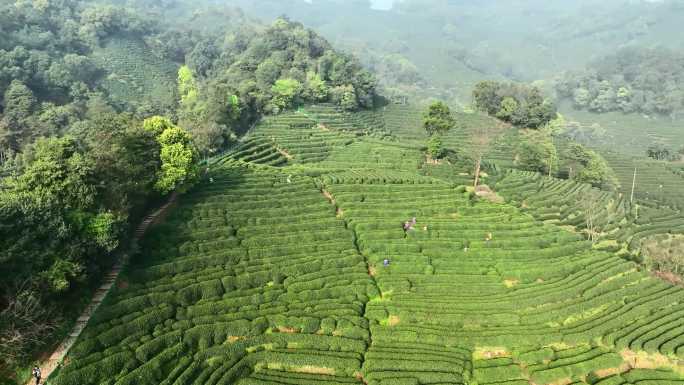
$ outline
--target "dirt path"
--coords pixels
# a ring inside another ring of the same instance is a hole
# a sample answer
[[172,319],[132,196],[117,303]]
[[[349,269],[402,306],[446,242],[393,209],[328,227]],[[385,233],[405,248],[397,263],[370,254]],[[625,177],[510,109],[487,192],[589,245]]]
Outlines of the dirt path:
[[[118,260],[105,276],[100,286],[95,292],[90,302],[81,314],[69,334],[62,342],[52,353],[47,360],[38,364],[41,370],[42,378],[47,379],[63,360],[84,329],[92,315],[102,302],[116,281],[123,267],[128,261],[127,255],[119,260]],[[153,213],[147,216],[136,229],[133,242],[138,242],[143,236],[150,226],[166,213],[167,209],[177,200],[177,193],[174,192],[163,206]],[[36,381],[32,378],[25,385],[34,385]]]
[[290,154],[284,149],[277,147],[278,152],[282,155],[287,159],[290,160],[295,159],[293,158],[295,157]]
[[[370,279],[382,298],[382,292],[377,283],[376,277],[378,273],[377,268],[369,261],[368,256],[363,253],[358,243],[358,235],[355,230],[346,219],[342,219],[343,215],[342,208],[338,206],[334,195],[323,186],[321,190],[322,195],[328,200],[330,204],[336,207],[336,214],[337,218],[342,220],[346,223],[346,227],[353,233],[353,245],[359,256],[363,258]],[[364,367],[368,351],[373,344],[373,336],[370,332],[369,338],[361,363],[361,368]],[[400,323],[400,319],[395,315],[391,315],[388,319],[389,326],[395,326]],[[368,382],[363,376],[362,371],[357,371],[355,374],[355,378],[364,384],[368,384]],[[366,317],[366,308],[368,301],[363,304],[362,312],[364,317]]]

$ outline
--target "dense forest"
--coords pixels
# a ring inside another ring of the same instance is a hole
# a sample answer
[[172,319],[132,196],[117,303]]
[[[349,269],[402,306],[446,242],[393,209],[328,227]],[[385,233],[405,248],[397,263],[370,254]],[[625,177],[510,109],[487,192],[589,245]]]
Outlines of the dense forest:
[[3,2],[0,11],[0,165],[3,171],[0,186],[0,314],[0,359],[5,369],[22,359],[35,348],[50,342],[44,339],[81,303],[73,300],[101,276],[117,254],[126,253],[131,224],[136,223],[146,208],[174,190],[186,188],[200,176],[200,159],[220,151],[265,113],[276,113],[305,102],[330,102],[347,111],[374,106],[376,81],[354,57],[335,51],[325,39],[299,24],[282,18],[267,26],[253,21],[236,12],[224,14],[237,24],[227,29],[178,28],[134,7],[71,0],[52,0],[35,2]]
[[599,112],[620,111],[626,113],[662,114],[675,116],[684,112],[684,54],[666,49],[629,48],[620,50],[589,65],[586,70],[567,73],[557,81],[555,87],[560,96],[572,100],[576,108]]

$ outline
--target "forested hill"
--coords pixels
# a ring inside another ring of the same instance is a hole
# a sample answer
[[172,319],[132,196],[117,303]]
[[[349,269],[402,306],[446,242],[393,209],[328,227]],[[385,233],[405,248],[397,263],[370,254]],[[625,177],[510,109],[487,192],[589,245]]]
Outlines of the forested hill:
[[632,48],[622,50],[597,60],[584,70],[569,72],[560,78],[556,85],[556,89],[561,96],[572,100],[576,108],[599,112],[619,111],[625,113],[639,112],[645,114],[658,114],[675,116],[684,114],[684,74],[684,53],[661,48],[659,49]]
[[[603,0],[579,0],[570,2],[538,0],[513,1],[505,0],[409,0],[395,1],[393,10],[383,11],[371,9],[369,0],[260,0],[227,0],[220,2],[205,0],[176,0],[164,14],[172,17],[182,14],[183,9],[213,7],[222,4],[242,7],[247,13],[265,20],[273,20],[284,13],[314,28],[335,44],[357,53],[367,65],[375,71],[387,94],[427,95],[465,104],[469,102],[470,91],[477,81],[488,79],[526,81],[552,79],[561,71],[581,68],[593,60],[624,47],[664,46],[673,49],[682,49],[682,37],[679,31],[684,11],[680,0],[645,1]],[[145,1],[149,8],[155,8],[155,1]],[[162,7],[157,5],[156,10],[162,13]]]
[[[70,0],[54,0],[40,3],[22,2],[3,4],[0,16],[0,95],[6,95],[0,105],[3,118],[0,127],[0,151],[19,150],[37,137],[63,134],[76,122],[105,111],[130,112],[138,118],[158,114],[189,119],[188,126],[203,133],[211,123],[220,123],[223,137],[239,123],[253,121],[261,112],[272,112],[302,101],[331,101],[350,109],[372,106],[375,89],[375,79],[360,66],[355,58],[336,52],[327,41],[298,23],[282,19],[269,26],[258,24],[233,9],[224,10],[222,25],[226,29],[204,28],[218,15],[198,13],[191,23],[177,26],[161,22],[159,16],[139,9]],[[186,64],[192,72],[185,72],[185,95],[180,95],[176,82],[179,67]],[[226,98],[232,95],[238,96],[234,111],[224,106]],[[204,106],[193,106],[197,91],[201,93]],[[177,110],[185,107],[185,115]]]
[[261,115],[295,107],[303,102],[327,102],[349,111],[373,106],[376,80],[352,57],[334,50],[327,41],[301,24],[282,18],[269,25],[257,24],[238,11],[204,16],[231,20],[231,27],[205,28],[205,23],[178,26],[148,12],[111,3],[73,0],[0,1],[0,179],[0,355],[0,371],[8,370],[61,335],[66,319],[77,315],[89,289],[118,255],[125,252],[131,227],[147,209],[175,189],[190,185],[198,177],[200,160],[233,144],[236,136],[257,121]]

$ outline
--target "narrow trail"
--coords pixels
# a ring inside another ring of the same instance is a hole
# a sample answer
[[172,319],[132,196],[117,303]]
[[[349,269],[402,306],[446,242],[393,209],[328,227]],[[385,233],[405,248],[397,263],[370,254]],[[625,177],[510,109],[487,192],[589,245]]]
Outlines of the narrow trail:
[[[39,363],[43,380],[42,383],[50,376],[63,360],[86,326],[91,317],[114,285],[122,269],[128,261],[128,254],[124,254],[124,256],[118,260],[106,274],[99,288],[95,290],[90,302],[78,318],[74,326],[68,335],[52,353],[47,360]],[[171,205],[177,200],[178,194],[174,192],[163,206],[145,218],[136,229],[132,242],[138,242],[144,235],[151,225],[153,225],[160,217],[164,215]],[[34,385],[36,380],[32,378],[25,385]]]
[[[321,188],[321,192],[331,205],[336,206],[336,214],[337,218],[345,222],[346,227],[351,231],[353,239],[353,245],[357,252],[364,260],[369,278],[380,294],[381,293],[376,280],[376,269],[369,261],[367,256],[362,253],[358,243],[358,236],[355,230],[350,226],[348,221],[343,216],[343,212],[332,194],[327,189],[324,184]],[[363,377],[363,367],[365,364],[367,352],[373,343],[373,338],[369,328],[369,340],[361,361],[361,368],[358,374],[357,378],[365,384],[369,383]],[[368,302],[363,304],[362,312],[365,319],[366,317],[366,309]]]

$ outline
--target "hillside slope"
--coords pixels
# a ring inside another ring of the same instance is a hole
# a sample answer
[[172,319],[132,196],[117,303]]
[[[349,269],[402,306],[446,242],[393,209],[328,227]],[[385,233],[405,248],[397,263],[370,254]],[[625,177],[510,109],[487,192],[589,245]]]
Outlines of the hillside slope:
[[176,81],[179,65],[167,59],[159,58],[150,53],[150,49],[139,38],[122,36],[111,38],[92,53],[93,60],[108,74],[99,84],[106,90],[111,101],[118,106],[124,106],[133,105],[141,111],[173,111],[176,107],[179,99]]
[[[364,135],[351,124],[343,131],[317,120],[314,114],[303,112],[270,118],[254,129],[236,150],[214,161],[202,183],[181,199],[179,208],[145,240],[141,251],[95,316],[51,383],[58,384],[362,384],[645,384],[684,384],[684,374],[678,360],[684,357],[684,290],[650,276],[635,264],[609,252],[597,250],[580,234],[547,224],[513,206],[475,199],[460,186],[461,180],[426,176],[421,148]],[[415,227],[405,231],[401,225],[415,217]]]

